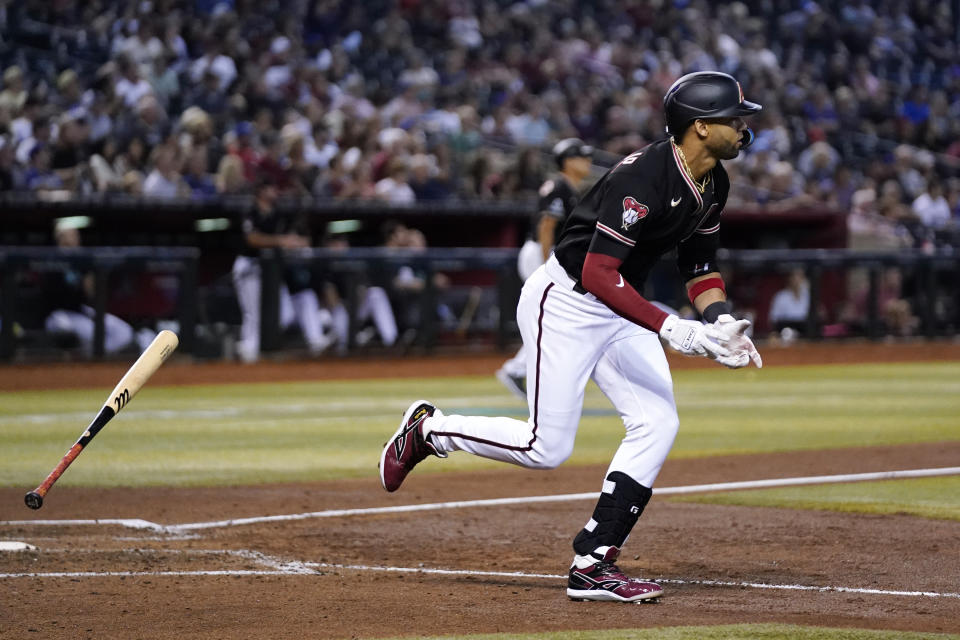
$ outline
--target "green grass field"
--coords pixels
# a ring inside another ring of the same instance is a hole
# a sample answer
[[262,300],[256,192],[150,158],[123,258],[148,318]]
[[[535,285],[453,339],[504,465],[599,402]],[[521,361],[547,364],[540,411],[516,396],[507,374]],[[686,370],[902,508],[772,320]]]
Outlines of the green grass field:
[[[445,412],[526,417],[526,405],[510,397],[491,376],[414,380],[380,380],[147,388],[105,428],[58,484],[78,486],[200,486],[312,481],[373,475],[382,445],[411,401],[421,397],[435,401]],[[673,374],[682,427],[671,456],[683,458],[914,443],[960,441],[960,363],[806,366],[727,371],[722,369],[678,371]],[[0,394],[0,486],[31,488],[44,477],[81,433],[109,390],[99,389]],[[729,504],[874,513],[906,513],[922,517],[960,520],[960,477],[935,478],[819,486],[814,495],[805,487],[692,495],[668,499]],[[750,625],[470,636],[476,640],[571,640],[616,639],[715,640],[734,638],[821,640],[957,640],[960,636],[760,624]],[[607,464],[622,435],[620,421],[598,389],[589,387],[575,454],[566,464]],[[424,465],[435,473],[499,467],[498,463],[456,454],[445,461],[430,459]]]
[[[491,376],[416,380],[378,380],[179,387],[146,387],[129,406],[105,428],[59,483],[63,486],[192,486],[312,481],[374,474],[380,450],[408,403],[420,396],[435,401],[447,413],[526,416],[525,405],[509,396]],[[784,367],[735,371],[715,369],[675,372],[675,386],[682,427],[671,456],[688,458],[718,455],[960,440],[960,363]],[[103,400],[106,389],[0,393],[0,486],[31,487],[41,480],[80,434]],[[692,500],[878,512],[907,511],[930,517],[957,518],[960,507],[957,479],[936,479],[839,486],[823,492],[818,502],[798,501],[796,489],[783,489],[696,497]],[[590,385],[575,453],[567,464],[606,464],[622,436],[622,425],[599,390]],[[464,469],[496,468],[498,464],[469,456],[451,456],[449,460],[425,462],[431,471],[453,472]]]

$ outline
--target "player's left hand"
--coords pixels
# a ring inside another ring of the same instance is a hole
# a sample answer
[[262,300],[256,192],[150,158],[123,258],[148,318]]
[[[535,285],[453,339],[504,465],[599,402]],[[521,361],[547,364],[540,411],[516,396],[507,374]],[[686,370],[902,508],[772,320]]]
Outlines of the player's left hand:
[[745,333],[751,324],[749,320],[743,319],[738,320],[728,314],[722,314],[713,324],[713,328],[725,343],[731,352],[730,356],[722,356],[715,358],[718,362],[730,368],[741,368],[747,366],[752,361],[757,368],[762,368],[762,360],[751,339]]

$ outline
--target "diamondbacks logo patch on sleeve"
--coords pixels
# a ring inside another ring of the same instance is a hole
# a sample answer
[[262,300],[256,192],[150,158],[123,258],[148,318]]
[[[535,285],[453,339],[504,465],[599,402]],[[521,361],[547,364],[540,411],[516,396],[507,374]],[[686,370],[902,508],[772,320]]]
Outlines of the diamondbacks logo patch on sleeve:
[[646,217],[649,212],[649,208],[645,205],[639,202],[631,196],[628,196],[623,199],[622,227],[625,231],[642,218]]

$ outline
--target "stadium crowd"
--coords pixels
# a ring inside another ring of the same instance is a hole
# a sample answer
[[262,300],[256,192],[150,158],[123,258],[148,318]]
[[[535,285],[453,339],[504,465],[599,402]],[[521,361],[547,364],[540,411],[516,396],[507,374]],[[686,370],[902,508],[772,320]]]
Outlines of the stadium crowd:
[[397,203],[454,198],[520,199],[534,194],[549,167],[540,152],[561,137],[578,137],[606,153],[608,163],[663,134],[660,99],[674,79],[691,70],[716,69],[734,74],[765,109],[756,122],[757,142],[733,167],[732,206],[770,211],[826,205],[850,213],[851,231],[885,247],[932,242],[934,231],[954,226],[960,214],[960,56],[949,2],[780,0],[775,2],[636,1],[378,0],[354,4],[332,0],[27,1],[3,4],[0,109],[0,190],[127,193],[160,198],[206,198],[249,192],[255,176],[268,176],[283,194],[307,198],[374,198]]

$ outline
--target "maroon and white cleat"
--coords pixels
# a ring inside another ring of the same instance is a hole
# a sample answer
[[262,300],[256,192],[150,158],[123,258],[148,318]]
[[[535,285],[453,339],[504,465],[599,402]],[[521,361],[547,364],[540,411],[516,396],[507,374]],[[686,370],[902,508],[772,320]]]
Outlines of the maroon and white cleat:
[[593,563],[583,567],[577,565],[587,563],[575,561],[569,572],[567,594],[570,599],[585,601],[637,602],[660,597],[663,593],[662,587],[654,582],[643,581],[625,576],[615,563],[620,551],[616,546],[609,546],[600,557],[601,548],[587,556],[578,556],[578,558],[591,558]]
[[389,492],[396,491],[412,469],[429,455],[433,455],[443,458],[447,457],[447,453],[439,450],[423,435],[422,428],[425,418],[435,415],[443,415],[435,406],[424,400],[419,400],[410,405],[405,413],[398,429],[385,446],[380,458],[379,471],[382,485]]

